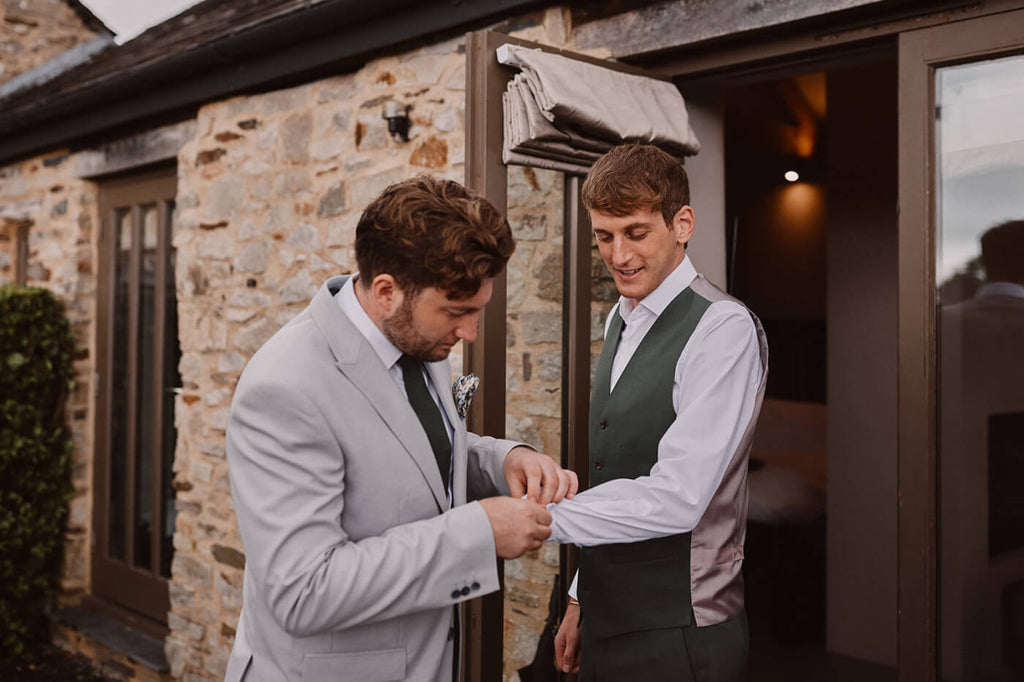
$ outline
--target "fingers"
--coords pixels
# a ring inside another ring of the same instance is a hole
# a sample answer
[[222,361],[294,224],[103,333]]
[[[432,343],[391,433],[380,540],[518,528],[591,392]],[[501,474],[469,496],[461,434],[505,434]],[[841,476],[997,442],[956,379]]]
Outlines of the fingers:
[[561,500],[564,495],[564,490],[561,490],[562,484],[561,468],[557,466],[551,458],[547,456],[541,456],[538,461],[542,486],[537,501],[541,504],[545,505],[551,502],[557,502]]
[[543,505],[573,497],[578,490],[578,478],[575,472],[561,468],[550,456],[519,446],[509,452],[506,458],[504,469],[505,477],[509,487],[511,498],[525,498]]
[[556,503],[566,499],[571,499],[577,491],[578,487],[578,478],[575,472],[567,469],[556,468],[556,472],[557,479],[557,487],[550,501]]
[[510,478],[506,480],[510,489],[510,497],[518,499],[526,495],[526,489],[520,478]]
[[559,668],[564,672],[569,673],[578,671],[578,653],[576,647],[576,643],[573,638],[567,636],[563,652],[562,660]]
[[558,470],[551,458],[545,455],[538,459],[538,475],[541,481],[541,488],[538,492],[537,501],[543,505],[553,502],[558,492]]
[[526,496],[528,500],[541,502],[541,485],[543,478],[543,474],[541,465],[538,459],[534,458],[532,462],[526,467],[525,472],[527,484]]
[[556,669],[563,670],[563,660],[565,660],[566,639],[560,627],[554,641],[555,659]]
[[505,497],[495,497],[478,501],[488,517],[494,535],[496,552],[502,559],[515,559],[527,551],[538,549],[551,534],[551,515],[545,508],[530,501]]
[[573,471],[559,467],[552,462],[549,470],[544,468],[544,475],[541,499],[537,500],[542,504],[557,503],[565,499],[571,499],[578,490],[578,475]]
[[579,485],[578,474],[572,470],[563,470],[567,475],[569,479],[569,485],[565,497],[567,499],[572,499],[578,491]]
[[531,538],[528,549],[533,550],[539,549],[543,543],[552,533],[550,526],[552,519],[551,515],[543,506],[527,503],[530,508],[529,512],[532,517],[533,523]]
[[566,610],[561,624],[555,638],[555,647],[556,667],[560,670],[567,673],[577,673],[579,669],[580,652],[579,647],[579,606],[570,605]]

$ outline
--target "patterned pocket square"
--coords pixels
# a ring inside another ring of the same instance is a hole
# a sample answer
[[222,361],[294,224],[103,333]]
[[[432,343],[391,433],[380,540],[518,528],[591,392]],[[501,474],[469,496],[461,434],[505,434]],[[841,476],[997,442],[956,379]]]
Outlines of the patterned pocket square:
[[471,374],[460,376],[455,379],[453,383],[452,390],[453,397],[459,416],[464,420],[469,409],[474,394],[478,387],[480,382],[479,378],[476,374],[472,373]]

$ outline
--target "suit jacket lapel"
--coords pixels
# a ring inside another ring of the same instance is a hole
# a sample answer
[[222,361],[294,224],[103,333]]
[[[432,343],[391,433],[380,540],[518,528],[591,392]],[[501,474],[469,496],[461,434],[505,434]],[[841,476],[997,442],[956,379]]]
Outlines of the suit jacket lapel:
[[333,296],[349,277],[336,277],[327,281],[314,297],[310,305],[310,310],[314,320],[324,335],[334,355],[338,369],[347,376],[380,415],[383,421],[399,440],[419,468],[431,490],[440,510],[447,510],[447,498],[432,449],[419,421],[407,400],[369,343],[341,311]]

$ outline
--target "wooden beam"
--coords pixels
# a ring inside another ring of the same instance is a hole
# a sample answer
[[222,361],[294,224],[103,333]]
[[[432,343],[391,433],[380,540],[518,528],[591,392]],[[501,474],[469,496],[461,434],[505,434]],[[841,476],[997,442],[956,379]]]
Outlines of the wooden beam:
[[[484,196],[503,214],[507,212],[507,170],[501,160],[502,132],[501,96],[508,78],[508,69],[499,65],[494,55],[498,34],[482,31],[467,34],[466,185]],[[475,372],[482,380],[467,417],[467,427],[474,432],[496,437],[504,436],[506,351],[506,274],[504,270],[495,280],[493,297],[481,316],[477,339],[464,350],[464,371]],[[464,644],[462,659],[462,680],[502,680],[504,607],[502,562],[498,566],[503,590],[466,603],[463,612]]]

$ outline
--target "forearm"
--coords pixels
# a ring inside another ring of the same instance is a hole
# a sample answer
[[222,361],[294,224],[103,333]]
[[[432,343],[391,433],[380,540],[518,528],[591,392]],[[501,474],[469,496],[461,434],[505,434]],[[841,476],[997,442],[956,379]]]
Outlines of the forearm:
[[551,541],[587,546],[638,541],[687,532],[695,527],[707,505],[703,498],[687,499],[671,486],[671,481],[659,481],[643,476],[641,479],[617,479],[578,494],[572,499],[547,506],[553,517]]

